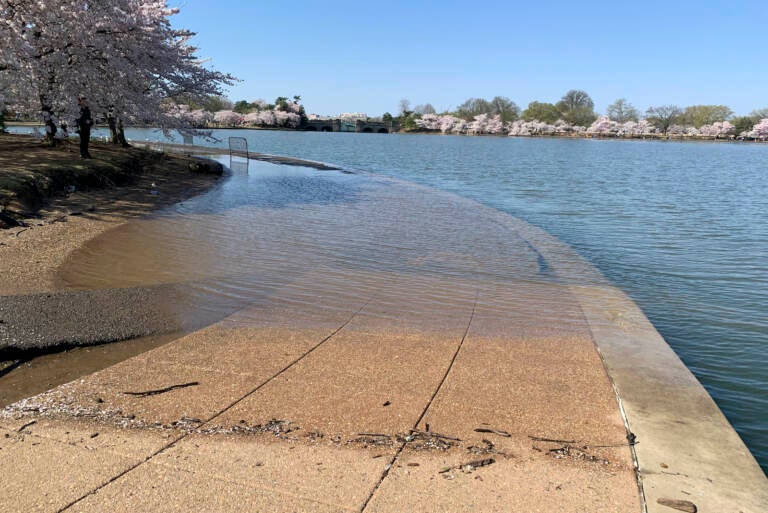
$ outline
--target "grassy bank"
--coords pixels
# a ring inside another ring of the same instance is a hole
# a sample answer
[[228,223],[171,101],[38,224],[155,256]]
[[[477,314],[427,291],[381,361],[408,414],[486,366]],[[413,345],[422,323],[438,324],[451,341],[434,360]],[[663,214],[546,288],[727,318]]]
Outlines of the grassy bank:
[[77,191],[85,191],[145,184],[148,189],[154,183],[161,185],[187,181],[191,173],[207,173],[218,175],[222,174],[222,166],[212,162],[203,162],[196,158],[183,155],[171,155],[145,149],[133,148],[123,148],[110,144],[92,143],[91,152],[94,158],[90,160],[80,160],[77,139],[52,148],[30,136],[2,134],[0,138],[0,228],[15,226],[25,218],[33,216],[53,198]]

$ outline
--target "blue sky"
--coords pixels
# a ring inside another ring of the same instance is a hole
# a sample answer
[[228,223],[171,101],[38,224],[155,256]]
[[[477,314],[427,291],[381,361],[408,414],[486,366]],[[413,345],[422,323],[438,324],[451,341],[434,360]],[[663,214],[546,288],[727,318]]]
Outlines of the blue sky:
[[600,113],[617,98],[625,98],[642,111],[655,105],[727,104],[738,116],[768,105],[768,0],[566,1],[362,1],[180,0],[181,13],[172,17],[174,25],[198,32],[193,42],[214,69],[232,73],[242,80],[227,93],[234,100],[300,95],[309,113],[329,114],[356,111],[373,115],[396,111],[401,97],[415,105],[430,102],[440,111],[453,109],[469,97],[507,96],[523,109],[531,101],[556,102],[569,88],[588,91]]

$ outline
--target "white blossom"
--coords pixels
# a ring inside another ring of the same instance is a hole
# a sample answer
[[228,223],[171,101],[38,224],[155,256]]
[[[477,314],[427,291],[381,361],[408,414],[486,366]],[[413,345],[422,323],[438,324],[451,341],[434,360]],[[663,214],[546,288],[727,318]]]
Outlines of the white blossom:
[[214,113],[213,120],[217,123],[221,125],[228,126],[232,126],[240,124],[242,117],[241,115],[231,110],[222,110]]
[[619,123],[612,120],[607,116],[601,116],[593,122],[591,126],[587,129],[587,133],[593,134],[604,135],[615,135],[619,130]]
[[206,69],[196,55],[197,49],[188,43],[194,33],[172,28],[168,18],[179,11],[169,8],[164,0],[115,0],[95,2],[91,0],[44,1],[16,0],[0,6],[0,85],[17,106],[28,114],[39,111],[43,105],[50,105],[59,117],[76,115],[78,95],[85,95],[95,113],[104,112],[111,106],[119,117],[134,123],[153,123],[164,128],[182,126],[186,121],[184,117],[162,106],[165,101],[183,93],[192,98],[221,93],[220,86],[232,83],[233,77]]
[[759,140],[763,140],[768,139],[768,118],[764,118],[757,123],[753,126],[752,130],[745,132],[740,135],[750,138]]

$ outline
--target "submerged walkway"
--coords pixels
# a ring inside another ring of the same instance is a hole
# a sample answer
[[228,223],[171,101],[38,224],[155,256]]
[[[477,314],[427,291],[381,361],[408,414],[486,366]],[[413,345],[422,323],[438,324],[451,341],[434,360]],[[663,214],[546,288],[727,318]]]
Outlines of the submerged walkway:
[[[568,322],[568,330],[536,317],[537,307],[558,302],[564,316],[579,316],[572,301],[562,300],[562,287],[501,289],[489,284],[370,273],[343,276],[351,288],[366,291],[361,302],[334,295],[336,277],[329,271],[301,277],[305,285],[276,292],[269,308],[245,310],[211,327],[18,405],[27,414],[0,422],[9,436],[2,441],[2,459],[15,462],[15,488],[2,487],[17,511],[177,511],[188,507],[209,511],[252,509],[275,511],[437,511],[475,509],[479,511],[560,510],[639,511],[639,500],[626,433],[611,387],[585,324]],[[432,307],[446,286],[453,288],[450,301]],[[182,385],[189,385],[146,396],[127,395]]]
[[[757,513],[768,503],[761,471],[709,397],[661,339],[636,306],[562,244],[526,224],[468,202],[394,184],[335,184],[305,176],[292,182],[282,175],[259,183],[264,199],[245,198],[235,182],[231,193],[236,201],[130,227],[100,242],[100,251],[80,254],[80,267],[61,274],[77,286],[139,287],[144,273],[164,284],[195,280],[194,298],[208,291],[207,302],[225,292],[243,303],[218,322],[151,351],[13,405],[0,414],[0,463],[8,470],[0,478],[0,511],[341,511],[362,512],[449,511],[675,511],[669,507]],[[280,187],[293,199],[309,193],[299,208],[280,201]],[[207,250],[200,242],[223,233],[236,238],[215,240]],[[255,236],[229,224],[244,218]],[[196,309],[186,311],[176,289],[180,319]],[[108,265],[121,269],[105,283]],[[141,255],[126,253],[144,241]]]

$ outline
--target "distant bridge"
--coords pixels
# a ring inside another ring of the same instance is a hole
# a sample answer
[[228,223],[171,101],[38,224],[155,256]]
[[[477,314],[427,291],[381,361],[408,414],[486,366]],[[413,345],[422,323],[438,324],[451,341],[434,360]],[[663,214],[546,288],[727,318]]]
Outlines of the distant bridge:
[[337,119],[318,119],[308,120],[306,124],[305,130],[310,131],[333,132],[382,133],[389,133],[399,131],[399,124],[394,122],[375,121],[367,120],[348,120],[336,118]]

